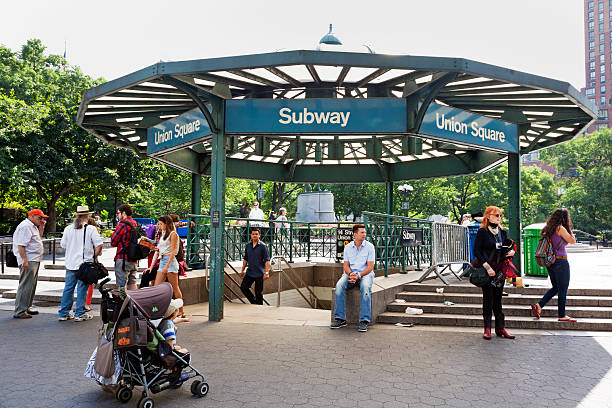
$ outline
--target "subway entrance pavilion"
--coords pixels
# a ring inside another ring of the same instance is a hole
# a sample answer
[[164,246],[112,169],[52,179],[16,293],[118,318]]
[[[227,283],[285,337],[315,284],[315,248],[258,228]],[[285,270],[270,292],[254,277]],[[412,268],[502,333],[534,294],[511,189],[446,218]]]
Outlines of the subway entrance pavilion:
[[568,83],[465,59],[302,50],[176,62],[161,62],[85,91],[77,120],[84,129],[108,143],[128,149],[192,173],[192,213],[200,214],[201,176],[211,177],[210,278],[210,320],[220,320],[223,316],[223,294],[225,177],[296,183],[387,183],[387,213],[391,212],[392,183],[415,179],[480,173],[508,160],[508,218],[511,238],[520,243],[520,155],[573,139],[596,118],[596,107]]

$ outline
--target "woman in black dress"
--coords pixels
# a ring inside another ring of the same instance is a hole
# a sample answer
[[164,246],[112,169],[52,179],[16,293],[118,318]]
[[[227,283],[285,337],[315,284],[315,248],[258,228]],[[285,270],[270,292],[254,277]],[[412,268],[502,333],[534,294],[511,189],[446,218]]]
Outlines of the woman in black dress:
[[[474,255],[477,262],[477,266],[481,266],[485,268],[492,281],[501,265],[504,256],[510,256],[514,255],[514,250],[503,254],[502,245],[507,238],[507,231],[501,227],[502,211],[499,207],[491,206],[486,208],[483,218],[483,221],[476,235],[474,246]],[[491,322],[492,314],[495,313],[495,335],[513,340],[515,336],[509,334],[505,328],[505,320],[502,308],[502,298],[503,286],[497,287],[492,284],[488,284],[482,287],[483,295],[483,307],[484,329],[483,339],[491,340]]]

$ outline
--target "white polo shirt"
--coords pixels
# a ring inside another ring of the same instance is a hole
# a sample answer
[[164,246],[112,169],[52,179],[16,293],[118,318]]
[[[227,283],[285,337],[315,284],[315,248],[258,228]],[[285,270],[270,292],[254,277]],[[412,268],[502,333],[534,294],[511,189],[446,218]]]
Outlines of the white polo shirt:
[[27,217],[26,219],[21,222],[16,229],[13,235],[13,251],[17,259],[18,265],[22,265],[23,261],[18,250],[19,245],[24,246],[26,255],[28,261],[39,262],[42,260],[43,252],[43,245],[39,230]]
[[[94,253],[94,248],[100,246],[103,242],[95,226],[88,225],[86,229],[84,225],[81,229],[75,229],[73,223],[65,228],[60,244],[62,248],[66,249],[65,260],[66,269],[71,270],[78,270],[80,266],[83,262],[89,262],[93,261]],[[84,235],[85,233],[85,251],[83,248]]]

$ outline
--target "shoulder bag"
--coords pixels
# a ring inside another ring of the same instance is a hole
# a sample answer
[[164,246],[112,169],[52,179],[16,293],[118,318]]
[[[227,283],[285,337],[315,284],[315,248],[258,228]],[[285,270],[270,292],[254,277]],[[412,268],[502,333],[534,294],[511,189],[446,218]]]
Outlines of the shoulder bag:
[[[88,285],[96,284],[99,280],[104,278],[108,276],[108,271],[106,267],[99,262],[97,260],[94,256],[93,262],[85,262],[84,257],[86,236],[86,232],[87,224],[84,225],[83,250],[83,262],[80,266],[76,274],[76,278],[82,281]],[[93,249],[95,255],[95,245]]]

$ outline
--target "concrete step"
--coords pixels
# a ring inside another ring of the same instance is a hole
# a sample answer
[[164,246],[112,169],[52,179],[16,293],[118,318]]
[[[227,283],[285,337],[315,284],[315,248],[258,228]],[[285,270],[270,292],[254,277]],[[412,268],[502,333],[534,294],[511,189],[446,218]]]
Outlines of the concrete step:
[[[38,281],[59,282],[65,282],[65,276],[50,276],[40,275],[39,273],[38,280]],[[0,279],[11,280],[19,280],[19,274],[10,273],[6,273],[4,274],[0,274]]]
[[[597,331],[608,331],[612,330],[612,319],[579,319],[578,322],[559,322],[556,318],[544,317],[538,320],[531,317],[513,316],[506,316],[505,327],[510,328],[554,330],[574,330]],[[483,323],[482,316],[474,315],[448,314],[434,314],[408,315],[404,313],[392,312],[385,312],[377,316],[377,322],[390,324],[401,323],[409,323],[425,325],[461,326],[466,327],[482,327]]]
[[[481,304],[457,304],[450,306],[443,305],[442,303],[433,303],[429,302],[423,303],[410,302],[402,303],[392,302],[387,307],[387,311],[392,312],[404,313],[407,307],[418,308],[423,310],[427,314],[444,314],[448,313],[452,314],[469,315],[482,315],[482,308]],[[566,307],[567,315],[578,318],[612,319],[612,307],[580,307],[571,306]],[[531,310],[529,306],[521,305],[504,305],[503,309],[505,316],[517,316],[530,317]],[[557,317],[557,308],[547,306],[542,311],[542,316],[554,318]]]
[[[457,304],[482,304],[482,293],[446,293],[442,294],[422,292],[408,292],[404,291],[397,294],[395,298],[403,299],[408,302],[421,304],[424,303],[441,303],[445,300],[451,301]],[[567,306],[571,306],[612,307],[612,297],[606,296],[567,296]],[[508,305],[512,304],[517,305],[527,305],[535,303],[542,297],[538,295],[532,295],[510,294],[503,298],[503,304]],[[555,306],[558,298],[554,297],[548,304],[550,306]]]
[[[436,288],[443,288],[445,294],[452,293],[465,293],[482,294],[481,288],[468,284],[445,285],[439,281],[436,283],[421,283],[423,284],[413,283],[404,285],[404,291],[409,292],[417,292],[436,293]],[[601,296],[612,297],[612,289],[596,289],[570,288],[568,292],[569,296]],[[506,286],[504,289],[507,293],[527,295],[542,296],[548,291],[549,287],[534,287],[518,288],[511,286]]]
[[[34,301],[41,302],[45,302],[51,304],[61,304],[62,291],[49,290],[47,291],[41,291],[36,293],[34,297]],[[2,298],[15,299],[16,295],[16,290],[9,290],[2,292]],[[99,304],[101,301],[101,296],[99,292],[94,289],[92,300],[92,304]],[[76,290],[75,292],[74,300],[76,301]]]

